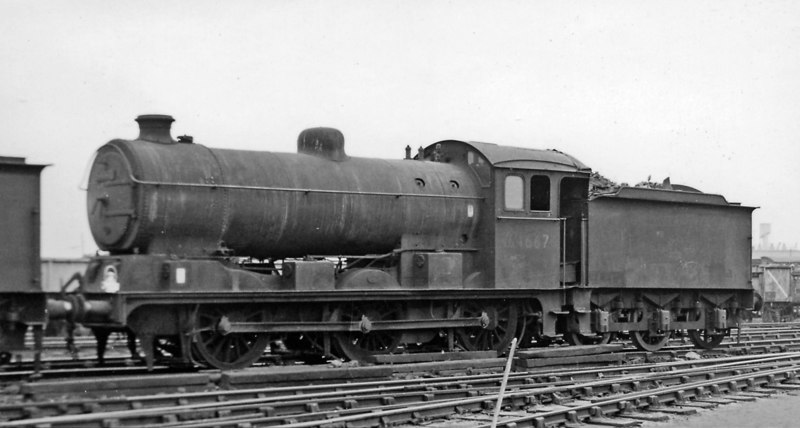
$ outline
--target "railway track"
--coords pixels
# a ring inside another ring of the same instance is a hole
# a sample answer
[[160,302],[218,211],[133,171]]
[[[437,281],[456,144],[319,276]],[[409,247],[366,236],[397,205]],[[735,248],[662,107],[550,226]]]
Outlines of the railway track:
[[[84,360],[93,360],[96,356],[96,344],[93,336],[75,336],[74,345],[77,353],[73,355],[67,349],[66,340],[62,337],[48,336],[43,339],[43,361],[46,366],[66,366],[77,363],[84,366],[88,365]],[[800,323],[748,323],[743,325],[741,331],[726,338],[720,346],[732,347],[732,343],[740,341],[747,342],[800,338]],[[115,333],[110,336],[107,345],[107,355],[106,360],[111,364],[131,358],[126,337],[123,333]],[[25,367],[31,362],[20,360],[4,367],[6,370]],[[26,347],[31,350],[34,344],[32,332],[28,332],[26,336]],[[19,354],[26,357],[32,352],[28,351]],[[673,348],[679,346],[674,339],[672,343]]]
[[[60,367],[57,360],[48,361],[50,368],[42,373],[41,380],[14,386],[13,378],[22,379],[28,372],[11,370],[0,373],[0,384],[6,387],[0,395],[2,426],[117,426],[151,424],[170,426],[376,426],[444,417],[474,425],[485,419],[487,408],[495,397],[503,360],[495,359],[459,364],[437,363],[345,368],[338,370],[317,367],[285,367],[291,372],[282,377],[263,367],[232,373],[209,371],[176,373],[163,366],[143,377],[144,366],[130,366],[131,359],[120,358],[118,367],[114,358],[106,360],[111,366]],[[704,359],[668,362],[696,349],[675,340],[663,353],[646,354],[626,348],[627,363],[608,366],[583,364],[580,368],[543,368],[513,373],[509,380],[509,394],[504,400],[504,426],[548,426],[559,421],[571,421],[625,414],[628,420],[643,419],[642,409],[652,414],[657,406],[678,403],[684,408],[701,407],[783,389],[797,389],[796,373],[800,352],[800,330],[796,326],[778,325],[765,327],[760,325],[743,327],[741,334],[725,340],[716,352],[698,352]],[[431,375],[432,367],[437,367],[435,378],[418,378]],[[314,378],[314,371],[328,375]],[[308,386],[291,385],[298,382],[312,384]],[[736,394],[734,398],[718,396]],[[639,397],[644,392],[655,393]]]
[[[450,418],[479,421],[495,406],[501,374],[485,374],[469,376],[449,376],[440,378],[342,383],[304,387],[263,388],[223,391],[182,392],[170,394],[131,396],[112,399],[77,400],[54,402],[29,402],[0,407],[0,414],[11,416],[4,426],[118,426],[152,424],[177,427],[260,426],[310,427],[315,426],[378,426],[413,422],[425,419]],[[649,410],[676,403],[685,408],[713,406],[726,400],[749,399],[755,394],[772,393],[780,389],[798,389],[796,373],[800,368],[800,353],[784,353],[779,355],[734,357],[716,360],[686,361],[600,369],[541,371],[537,373],[515,373],[509,377],[507,394],[502,398],[506,412],[499,426],[549,426],[556,423],[621,414],[634,419],[641,410]]]
[[[133,359],[128,356],[127,343],[124,335],[116,335],[109,343],[109,355],[101,365],[95,360],[94,345],[89,337],[81,337],[76,344],[83,358],[79,359],[59,357],[65,354],[63,338],[50,338],[45,341],[45,353],[43,359],[43,370],[35,374],[32,361],[24,361],[0,367],[0,386],[28,379],[49,379],[87,377],[101,377],[131,375],[176,373],[194,370],[187,367],[172,368],[165,366],[155,366],[153,370],[147,371],[140,359]],[[727,338],[713,351],[700,354],[760,354],[773,352],[800,351],[800,324],[776,324],[749,324],[744,326],[741,333]],[[658,360],[660,355],[682,358],[686,353],[697,351],[684,337],[672,340],[662,351],[654,354],[638,351],[630,347],[625,349],[629,361],[648,356],[652,359]],[[296,356],[288,355],[267,355],[257,365],[272,365],[295,364],[302,360]]]

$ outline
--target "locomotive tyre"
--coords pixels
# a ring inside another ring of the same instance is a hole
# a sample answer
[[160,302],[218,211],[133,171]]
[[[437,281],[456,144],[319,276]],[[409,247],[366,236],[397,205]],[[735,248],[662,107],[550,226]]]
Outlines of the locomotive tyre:
[[635,347],[640,350],[650,352],[654,352],[659,350],[665,346],[671,337],[671,332],[667,332],[662,336],[650,335],[648,331],[633,331],[631,334],[631,340]]
[[[336,333],[333,337],[335,345],[339,352],[338,356],[357,361],[363,361],[374,355],[394,353],[400,344],[402,332],[393,330],[383,330],[381,331],[353,332]],[[366,318],[369,322],[380,321],[396,321],[404,318],[404,312],[400,303],[382,302],[363,304],[354,303],[338,309],[334,312],[333,320],[340,322],[363,322]]]
[[696,348],[701,349],[712,349],[720,344],[724,340],[724,335],[716,334],[709,334],[707,330],[688,330],[688,334],[689,338]]
[[513,339],[517,330],[518,316],[518,310],[517,305],[508,303],[497,305],[488,304],[478,301],[463,302],[461,317],[469,318],[481,317],[485,312],[489,318],[489,323],[485,328],[479,327],[457,329],[457,334],[461,347],[468,351],[495,350],[499,352],[504,352]]
[[201,306],[197,311],[195,317],[195,334],[193,346],[198,355],[200,362],[217,369],[226,370],[240,369],[250,366],[261,357],[270,341],[269,335],[254,333],[234,333],[226,334],[220,330],[220,325],[229,319],[257,322],[261,320],[261,312],[256,312],[246,315],[238,311],[230,312],[219,308],[207,306]]

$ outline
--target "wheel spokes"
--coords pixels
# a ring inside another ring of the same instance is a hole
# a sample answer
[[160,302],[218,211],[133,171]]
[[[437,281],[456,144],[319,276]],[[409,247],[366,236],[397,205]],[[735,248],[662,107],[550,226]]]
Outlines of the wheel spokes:
[[[372,355],[393,353],[399,346],[402,334],[398,331],[388,330],[380,331],[336,333],[334,338],[341,355],[349,359],[363,361]],[[403,319],[404,315],[403,307],[399,303],[384,302],[380,303],[373,303],[369,305],[352,304],[338,310],[333,319],[345,322],[360,322],[364,316],[370,321],[390,321]]]
[[489,318],[489,324],[486,328],[476,327],[458,329],[457,333],[460,343],[467,351],[490,350],[504,351],[513,338],[517,328],[518,309],[515,304],[499,305],[490,305],[480,302],[466,302],[462,308],[462,317],[467,318],[483,317],[484,312]]
[[238,321],[244,320],[257,322],[265,318],[260,310],[245,314],[235,310],[225,311],[215,308],[208,308],[200,307],[195,317],[195,340],[194,347],[204,363],[219,369],[235,369],[247,367],[259,359],[265,350],[270,340],[269,335],[254,333],[234,333],[226,334],[217,328],[220,321],[223,317]]

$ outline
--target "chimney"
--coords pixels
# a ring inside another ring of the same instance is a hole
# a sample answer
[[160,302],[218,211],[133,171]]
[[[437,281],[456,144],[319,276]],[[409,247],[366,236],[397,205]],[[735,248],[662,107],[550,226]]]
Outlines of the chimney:
[[151,114],[147,115],[139,115],[136,119],[139,125],[140,132],[138,140],[167,144],[175,143],[171,136],[170,130],[171,124],[174,120],[172,116],[166,115]]
[[765,250],[770,249],[771,243],[770,244],[771,223],[760,223],[759,228],[759,248]]

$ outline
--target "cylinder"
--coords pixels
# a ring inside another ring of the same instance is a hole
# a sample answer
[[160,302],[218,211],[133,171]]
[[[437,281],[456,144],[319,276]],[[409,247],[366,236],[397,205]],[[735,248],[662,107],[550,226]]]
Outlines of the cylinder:
[[79,295],[68,295],[63,299],[47,299],[47,308],[48,318],[52,320],[59,319],[69,319],[73,321],[80,322],[92,320],[102,320],[107,318],[112,312],[112,304],[106,301],[96,300],[87,300]]

